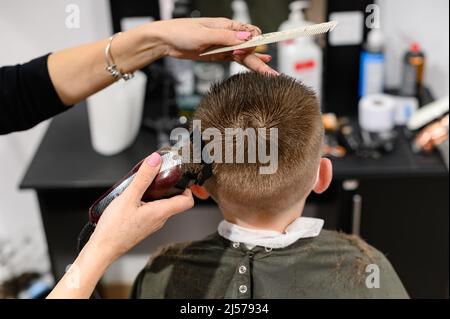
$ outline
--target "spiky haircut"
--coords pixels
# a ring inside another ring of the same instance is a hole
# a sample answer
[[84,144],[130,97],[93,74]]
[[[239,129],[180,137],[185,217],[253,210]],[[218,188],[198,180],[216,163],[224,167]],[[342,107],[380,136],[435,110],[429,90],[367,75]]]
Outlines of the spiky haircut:
[[260,174],[261,163],[213,163],[213,177],[206,182],[205,187],[215,200],[219,203],[224,200],[258,211],[271,213],[289,206],[295,201],[307,197],[315,179],[320,158],[323,133],[319,103],[313,91],[304,85],[290,77],[265,75],[252,72],[235,75],[220,83],[213,85],[210,91],[202,100],[194,115],[194,120],[201,120],[202,132],[207,128],[217,128],[223,135],[226,128],[267,128],[278,128],[278,168],[275,174]]

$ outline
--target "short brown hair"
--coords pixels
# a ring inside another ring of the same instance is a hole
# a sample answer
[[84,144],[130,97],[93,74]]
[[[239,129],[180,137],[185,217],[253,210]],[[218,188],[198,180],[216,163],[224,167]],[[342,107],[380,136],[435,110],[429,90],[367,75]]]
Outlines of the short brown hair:
[[264,175],[259,172],[260,163],[213,163],[213,176],[205,183],[205,187],[216,201],[226,200],[259,211],[271,212],[292,204],[294,200],[298,200],[307,196],[316,176],[323,138],[323,129],[319,104],[314,92],[304,85],[290,77],[265,75],[252,72],[248,72],[233,76],[219,84],[213,85],[210,91],[202,100],[194,115],[194,120],[201,120],[202,132],[207,128],[218,128],[223,135],[225,128],[267,128],[278,128],[278,168],[275,174]]

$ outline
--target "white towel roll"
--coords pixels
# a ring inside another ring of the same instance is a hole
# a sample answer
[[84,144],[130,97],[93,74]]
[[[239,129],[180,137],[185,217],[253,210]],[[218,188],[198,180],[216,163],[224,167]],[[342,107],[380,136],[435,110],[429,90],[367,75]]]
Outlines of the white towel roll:
[[362,98],[359,103],[359,123],[361,128],[366,131],[376,133],[383,133],[391,131],[395,125],[395,101],[390,96],[382,94],[378,94],[374,95],[369,95]]

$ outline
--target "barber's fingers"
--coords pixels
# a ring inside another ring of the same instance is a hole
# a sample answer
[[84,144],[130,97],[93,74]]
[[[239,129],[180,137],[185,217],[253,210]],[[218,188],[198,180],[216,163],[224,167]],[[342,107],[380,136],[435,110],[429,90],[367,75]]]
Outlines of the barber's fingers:
[[215,29],[211,28],[206,30],[208,38],[208,46],[228,46],[235,45],[243,43],[248,40],[252,38],[252,33],[247,31],[234,31],[223,29]]
[[272,60],[272,56],[268,54],[255,53],[256,57],[257,57],[261,60],[266,63],[270,62]]
[[242,64],[248,68],[256,72],[260,73],[264,73],[278,76],[279,74],[278,72],[266,64],[266,62],[269,62],[271,58],[269,55],[263,54],[256,53],[247,55],[242,56],[236,55],[235,56],[234,60]]
[[220,46],[228,46],[240,44],[250,39],[254,36],[261,34],[261,30],[257,27],[249,24],[245,24],[238,21],[228,19],[224,18],[201,18],[200,20],[205,29],[204,29],[206,33],[204,38],[208,40],[208,44],[210,47],[215,45]]
[[253,36],[258,35],[262,33],[260,28],[254,25],[250,24],[246,24],[238,21],[225,18],[200,18],[201,24],[209,28],[222,29],[226,29],[234,31],[246,31],[251,32]]
[[248,52],[248,49],[243,50],[236,50],[232,53],[227,52],[203,57],[200,58],[200,60],[213,61],[235,61],[245,66],[251,70],[259,73],[275,75],[276,76],[281,74],[266,64],[273,58],[267,54],[254,53]]
[[174,215],[185,211],[193,207],[194,201],[191,190],[188,187],[182,194],[171,197],[172,198],[163,199],[147,203],[138,208],[148,214],[149,214],[149,217],[153,217],[156,215],[164,220]]
[[133,180],[124,192],[140,203],[142,197],[144,193],[159,172],[160,167],[161,163],[161,158],[160,153],[154,152],[143,161]]

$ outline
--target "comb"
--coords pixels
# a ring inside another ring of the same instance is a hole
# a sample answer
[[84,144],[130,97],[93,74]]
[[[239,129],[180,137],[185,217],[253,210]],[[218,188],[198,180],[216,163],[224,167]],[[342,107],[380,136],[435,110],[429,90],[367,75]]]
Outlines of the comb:
[[328,22],[300,27],[288,30],[282,31],[263,34],[252,38],[244,43],[237,45],[220,48],[208,51],[199,55],[204,56],[214,54],[248,48],[257,46],[267,44],[288,40],[300,37],[317,35],[318,34],[322,34],[333,30],[337,26],[338,22],[336,21],[330,21]]

